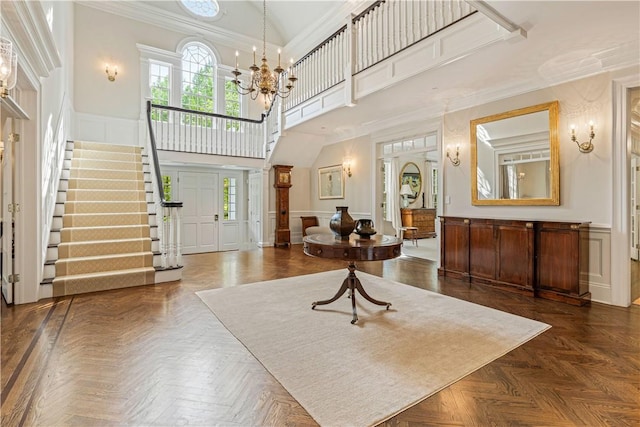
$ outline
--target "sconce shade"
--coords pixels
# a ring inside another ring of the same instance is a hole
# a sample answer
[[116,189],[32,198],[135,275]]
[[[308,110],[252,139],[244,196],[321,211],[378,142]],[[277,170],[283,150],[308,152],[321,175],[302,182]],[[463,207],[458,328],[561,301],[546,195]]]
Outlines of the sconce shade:
[[14,88],[16,84],[17,80],[17,53],[14,52],[12,55],[11,62],[11,69],[10,74],[7,79],[6,88],[7,89],[9,90]]
[[5,38],[0,38],[0,89],[2,92],[2,96],[7,96],[7,90],[12,89],[15,85],[17,81],[17,53],[13,51],[13,47],[11,41]]
[[11,41],[7,39],[0,37],[0,80],[6,81],[10,75],[12,70],[12,63],[13,49]]
[[348,177],[352,177],[351,166],[352,161],[350,157],[348,157],[343,160],[343,168],[345,172],[346,172]]
[[409,184],[403,184],[400,191],[400,195],[403,196],[408,196],[413,194],[413,192]]

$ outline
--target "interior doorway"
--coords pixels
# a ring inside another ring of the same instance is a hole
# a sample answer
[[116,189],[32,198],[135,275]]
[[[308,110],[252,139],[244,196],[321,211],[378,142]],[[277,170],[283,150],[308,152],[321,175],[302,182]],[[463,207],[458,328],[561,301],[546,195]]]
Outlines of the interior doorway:
[[440,170],[437,132],[432,132],[423,136],[388,142],[378,144],[380,180],[379,178],[378,204],[379,208],[378,217],[382,219],[380,229],[386,234],[404,236],[403,255],[439,262],[439,243],[436,217],[440,198],[438,193],[440,177]]

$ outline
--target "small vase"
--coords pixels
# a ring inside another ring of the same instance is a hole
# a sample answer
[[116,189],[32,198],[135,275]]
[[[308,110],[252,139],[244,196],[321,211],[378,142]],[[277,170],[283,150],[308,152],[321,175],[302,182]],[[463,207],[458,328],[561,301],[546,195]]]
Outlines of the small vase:
[[376,233],[372,219],[358,219],[355,224],[355,233],[359,235],[363,238],[369,238]]
[[347,211],[349,207],[343,206],[344,207],[339,206],[335,208],[337,209],[336,213],[331,217],[330,222],[330,228],[337,238],[348,239],[350,234],[353,232],[355,223],[353,219]]

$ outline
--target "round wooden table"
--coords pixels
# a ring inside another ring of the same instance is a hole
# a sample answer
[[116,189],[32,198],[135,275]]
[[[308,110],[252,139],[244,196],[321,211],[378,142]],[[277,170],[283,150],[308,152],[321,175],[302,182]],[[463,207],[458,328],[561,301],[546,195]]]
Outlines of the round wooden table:
[[303,237],[304,250],[305,254],[315,257],[337,259],[342,259],[348,262],[348,275],[337,292],[332,298],[312,303],[312,310],[318,305],[325,305],[334,302],[348,290],[352,305],[352,324],[356,323],[358,319],[356,308],[355,289],[367,300],[377,305],[384,305],[388,310],[392,303],[377,300],[368,295],[356,275],[356,261],[375,261],[391,259],[397,257],[401,254],[402,240],[392,236],[380,235],[374,235],[369,238],[362,238],[356,234],[351,234],[348,240],[337,238],[331,234],[316,234]]

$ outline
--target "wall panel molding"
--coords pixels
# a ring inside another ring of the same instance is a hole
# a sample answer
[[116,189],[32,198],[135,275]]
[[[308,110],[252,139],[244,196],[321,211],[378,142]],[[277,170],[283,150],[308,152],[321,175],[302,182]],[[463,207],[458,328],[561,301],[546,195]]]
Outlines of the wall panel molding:
[[139,120],[126,119],[83,113],[75,113],[75,122],[73,139],[80,140],[102,142],[111,144],[126,145],[143,145],[144,141],[140,141],[139,126]]
[[607,227],[603,227],[591,226],[589,232],[589,289],[592,295],[592,301],[604,303],[608,304],[612,304],[611,276],[611,228]]

